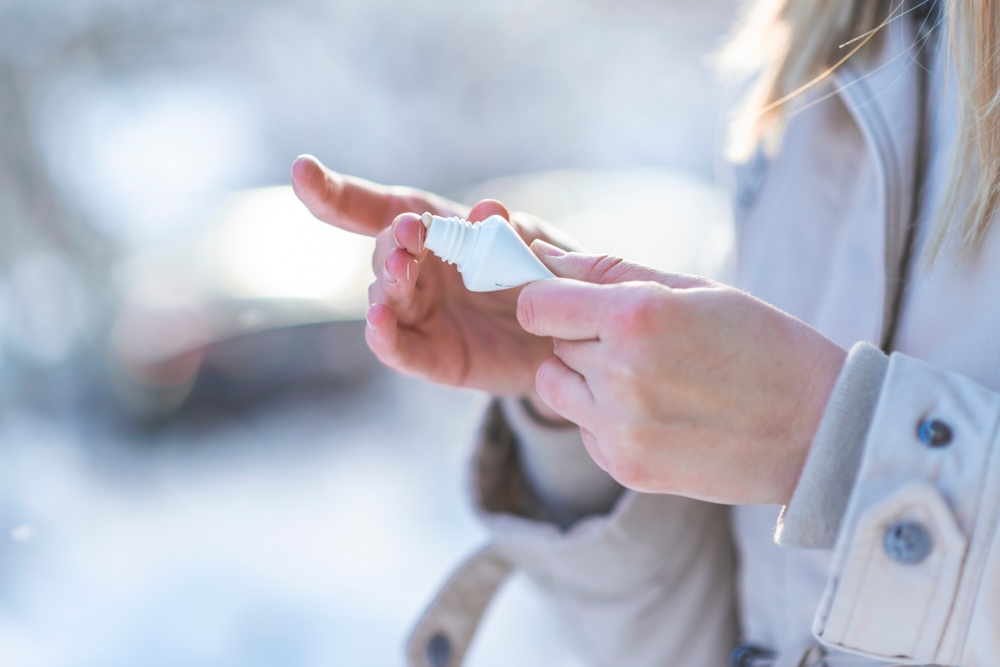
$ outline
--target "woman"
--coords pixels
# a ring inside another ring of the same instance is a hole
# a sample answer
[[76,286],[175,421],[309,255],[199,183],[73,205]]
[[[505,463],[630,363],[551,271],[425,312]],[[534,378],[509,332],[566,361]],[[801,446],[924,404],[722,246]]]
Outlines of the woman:
[[[777,0],[758,3],[733,49],[759,56],[732,141],[737,228],[735,289],[696,277],[665,274],[609,257],[564,252],[567,242],[538,220],[520,214],[511,219],[558,278],[503,293],[469,294],[454,271],[426,254],[418,214],[424,211],[477,218],[506,211],[498,202],[482,201],[470,210],[427,193],[379,186],[329,172],[309,157],[293,165],[295,191],[319,218],[346,229],[378,235],[366,341],[387,365],[434,381],[484,389],[498,396],[487,412],[476,456],[476,502],[496,541],[460,569],[414,633],[409,652],[414,665],[458,665],[490,594],[515,566],[546,590],[593,663],[613,665],[858,665],[885,663],[992,666],[1000,652],[1000,466],[994,454],[1000,423],[1000,232],[992,222],[1000,193],[1000,122],[994,98],[1000,86],[1000,10],[992,0],[916,2]],[[785,505],[775,533],[776,505]]]

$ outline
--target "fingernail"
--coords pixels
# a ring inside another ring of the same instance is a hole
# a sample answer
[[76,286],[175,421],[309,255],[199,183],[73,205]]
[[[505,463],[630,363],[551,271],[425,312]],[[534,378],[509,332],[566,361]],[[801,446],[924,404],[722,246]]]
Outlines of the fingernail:
[[398,279],[391,274],[385,266],[383,272],[383,278],[389,283],[394,284],[398,282]]
[[366,322],[367,329],[374,333],[378,332],[376,328],[372,322],[370,312],[371,314],[372,307],[369,307],[365,314]]
[[407,262],[406,267],[406,280],[409,281],[411,276],[410,262]]
[[551,257],[561,257],[567,254],[564,250],[544,241],[540,239],[536,239],[531,245],[531,247],[536,254]]

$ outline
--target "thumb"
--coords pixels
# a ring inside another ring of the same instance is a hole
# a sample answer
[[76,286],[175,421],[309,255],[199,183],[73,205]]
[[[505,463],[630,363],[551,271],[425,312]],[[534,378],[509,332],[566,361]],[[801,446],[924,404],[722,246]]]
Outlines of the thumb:
[[598,284],[607,284],[634,281],[649,281],[680,289],[710,286],[712,282],[697,276],[664,272],[628,261],[612,255],[599,255],[568,252],[539,239],[532,243],[531,248],[547,268],[560,277]]

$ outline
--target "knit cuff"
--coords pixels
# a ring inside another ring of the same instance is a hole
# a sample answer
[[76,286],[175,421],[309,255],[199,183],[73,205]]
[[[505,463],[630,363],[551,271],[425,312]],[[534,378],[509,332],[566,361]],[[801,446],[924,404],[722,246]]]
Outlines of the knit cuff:
[[835,544],[841,521],[856,479],[867,435],[890,360],[880,349],[868,343],[858,343],[851,350],[840,374],[823,415],[800,478],[789,505],[781,510],[775,533],[775,542],[782,547],[814,549],[831,549]]
[[540,417],[519,398],[501,398],[500,403],[503,414],[516,438],[518,454],[524,477],[542,507],[544,514],[557,524],[565,528],[584,516],[607,513],[614,506],[623,488],[595,464],[583,444],[579,427],[570,423],[556,425]]

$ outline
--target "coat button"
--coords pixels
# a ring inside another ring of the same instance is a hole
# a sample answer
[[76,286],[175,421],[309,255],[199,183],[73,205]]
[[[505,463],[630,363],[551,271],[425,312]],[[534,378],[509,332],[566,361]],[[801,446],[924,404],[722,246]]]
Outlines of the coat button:
[[920,522],[906,521],[900,521],[891,525],[886,531],[884,538],[884,548],[888,555],[894,560],[902,564],[917,564],[921,562],[930,554],[932,547],[932,540],[926,528]]
[[450,663],[452,652],[452,647],[448,638],[442,633],[436,633],[431,637],[426,646],[426,652],[429,662],[432,667],[445,667]]
[[926,419],[919,424],[917,434],[920,441],[929,446],[934,447],[941,447],[946,446],[952,442],[953,436],[953,432],[950,426],[946,423],[937,419]]

